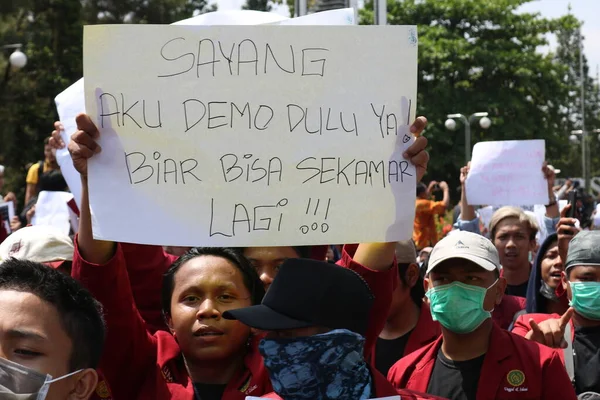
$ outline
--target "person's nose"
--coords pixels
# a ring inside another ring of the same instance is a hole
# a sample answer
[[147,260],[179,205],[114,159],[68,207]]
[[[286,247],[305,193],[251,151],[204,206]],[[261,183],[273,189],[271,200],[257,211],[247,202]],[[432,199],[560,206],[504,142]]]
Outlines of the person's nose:
[[212,299],[205,299],[200,306],[197,313],[197,320],[215,318],[213,319],[220,318],[221,313],[218,309],[214,300]]

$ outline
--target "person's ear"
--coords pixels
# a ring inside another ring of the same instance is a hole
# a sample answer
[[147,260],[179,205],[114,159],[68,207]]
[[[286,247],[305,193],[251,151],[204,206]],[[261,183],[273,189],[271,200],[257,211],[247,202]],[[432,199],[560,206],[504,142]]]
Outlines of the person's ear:
[[500,305],[502,301],[503,296],[504,296],[507,285],[507,282],[505,278],[501,277],[499,277],[498,282],[496,286],[496,290],[495,303],[496,305]]
[[96,389],[98,382],[98,376],[97,371],[91,368],[88,368],[75,375],[76,381],[73,389],[69,395],[67,400],[88,400]]
[[568,280],[567,276],[566,271],[561,271],[561,280],[562,286],[565,291],[569,295],[568,298],[570,298],[569,287]]
[[412,289],[416,284],[420,275],[420,272],[419,267],[416,263],[412,263],[408,265],[405,276],[406,276],[406,281],[408,285],[408,287]]
[[167,326],[169,329],[169,330],[174,337],[176,337],[175,330],[174,330],[172,318],[170,314],[163,314],[163,317]]
[[[429,290],[430,280],[428,276],[424,278],[423,283],[424,289],[426,293]],[[427,304],[429,307],[430,303],[429,298],[426,296],[424,296],[423,300],[425,304]]]

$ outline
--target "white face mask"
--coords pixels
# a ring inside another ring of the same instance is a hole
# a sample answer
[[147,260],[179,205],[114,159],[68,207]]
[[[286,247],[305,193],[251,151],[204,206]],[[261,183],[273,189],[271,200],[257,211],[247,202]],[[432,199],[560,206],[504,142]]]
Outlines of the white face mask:
[[64,379],[82,371],[81,369],[71,373],[54,379],[49,374],[43,374],[21,365],[2,358],[0,358],[0,399],[5,400],[45,400],[51,383]]

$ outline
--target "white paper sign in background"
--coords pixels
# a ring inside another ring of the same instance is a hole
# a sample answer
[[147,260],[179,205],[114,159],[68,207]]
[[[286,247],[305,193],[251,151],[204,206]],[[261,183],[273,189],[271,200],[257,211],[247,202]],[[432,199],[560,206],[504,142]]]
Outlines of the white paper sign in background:
[[71,227],[69,207],[67,203],[73,198],[73,194],[67,192],[55,191],[43,191],[39,193],[35,208],[35,213],[32,219],[32,225],[51,226],[55,228],[67,236],[70,231]]
[[523,141],[498,141],[480,142],[474,145],[470,170],[466,181],[467,198],[470,205],[518,205],[523,206],[539,204],[545,204],[549,203],[547,184],[542,171],[542,166],[545,159],[545,140],[527,140]]
[[216,245],[235,246],[294,245],[403,240],[412,237],[416,175],[414,167],[401,156],[413,139],[408,130],[416,109],[417,51],[416,27],[407,26],[333,27],[315,26],[258,26],[218,27],[113,25],[84,28],[84,64],[86,109],[100,129],[102,152],[89,162],[90,199],[95,237],[100,239],[164,245]]
[[[55,102],[61,123],[62,122],[64,129],[61,133],[61,137],[66,146],[69,143],[71,137],[77,130],[77,125],[75,119],[78,114],[85,113],[84,94],[84,82],[82,78],[55,97]],[[79,173],[75,169],[67,146],[62,149],[57,150],[56,155],[57,161],[61,169],[61,172],[78,206],[80,206],[81,196],[81,182]]]

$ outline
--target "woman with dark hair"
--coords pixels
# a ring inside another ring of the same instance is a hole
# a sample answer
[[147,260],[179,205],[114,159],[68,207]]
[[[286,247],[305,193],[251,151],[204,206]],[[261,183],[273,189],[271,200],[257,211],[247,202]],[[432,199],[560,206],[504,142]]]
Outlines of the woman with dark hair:
[[528,285],[526,308],[523,313],[545,313],[550,314],[555,313],[561,315],[568,309],[568,300],[561,284],[561,274],[564,270],[564,263],[559,253],[558,240],[557,234],[553,233],[547,237],[540,247],[534,262]]

